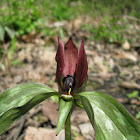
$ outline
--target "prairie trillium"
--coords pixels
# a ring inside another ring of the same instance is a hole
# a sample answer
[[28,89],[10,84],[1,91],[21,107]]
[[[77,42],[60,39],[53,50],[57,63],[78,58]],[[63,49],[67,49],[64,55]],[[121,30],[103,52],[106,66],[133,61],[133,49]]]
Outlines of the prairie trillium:
[[73,42],[71,36],[65,46],[64,45],[60,37],[58,37],[58,44],[59,44],[56,56],[57,67],[56,74],[56,79],[60,88],[62,95],[70,95],[70,96],[74,94],[83,84],[87,76],[88,67],[87,60],[84,48],[84,41],[82,38],[81,43],[79,49],[80,50],[78,50]]

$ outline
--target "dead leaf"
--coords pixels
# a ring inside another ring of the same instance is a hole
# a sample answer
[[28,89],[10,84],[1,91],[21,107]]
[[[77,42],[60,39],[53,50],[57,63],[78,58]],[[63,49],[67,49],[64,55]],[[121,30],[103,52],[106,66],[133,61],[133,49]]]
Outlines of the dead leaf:
[[88,122],[89,120],[89,119],[85,111],[83,110],[74,110],[71,116],[71,122],[75,123],[79,123]]
[[64,131],[63,129],[57,137],[56,134],[56,129],[41,128],[29,127],[26,129],[25,137],[24,140],[65,140]]
[[133,88],[137,89],[140,89],[140,85],[132,81],[128,81],[130,82],[123,82],[119,83],[119,86],[126,88],[135,89]]
[[125,52],[122,50],[117,50],[117,54],[115,56],[116,58],[121,59],[129,59],[133,61],[133,62],[137,62],[137,54],[135,53]]
[[58,104],[55,104],[51,102],[46,101],[46,102],[43,103],[43,109],[42,107],[43,115],[44,115],[48,117],[51,121],[51,122],[55,127],[57,125],[58,111],[57,112],[58,106]]
[[125,50],[129,50],[130,49],[130,45],[128,41],[127,40],[122,44],[122,48]]

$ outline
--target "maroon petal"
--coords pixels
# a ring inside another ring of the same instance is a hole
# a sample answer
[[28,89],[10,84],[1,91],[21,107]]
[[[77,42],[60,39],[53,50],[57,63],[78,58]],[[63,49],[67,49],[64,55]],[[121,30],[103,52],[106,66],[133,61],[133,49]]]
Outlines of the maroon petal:
[[57,64],[56,77],[57,81],[61,88],[61,77],[63,74],[65,64],[64,63],[64,45],[60,37],[58,37],[58,42],[59,44],[55,59],[56,59]]
[[76,69],[76,73],[75,77],[76,81],[76,88],[81,87],[85,80],[87,76],[88,67],[86,55],[84,48],[84,41],[82,38],[80,46],[78,53],[78,60]]
[[64,55],[65,67],[63,72],[64,76],[70,75],[74,75],[75,71],[78,58],[78,51],[72,40],[71,36],[70,38],[65,46],[64,51]]

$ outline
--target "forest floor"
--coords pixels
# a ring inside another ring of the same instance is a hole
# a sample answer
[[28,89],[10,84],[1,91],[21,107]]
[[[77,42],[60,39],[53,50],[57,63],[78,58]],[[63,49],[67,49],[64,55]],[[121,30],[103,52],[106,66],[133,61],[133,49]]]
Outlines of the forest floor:
[[[83,23],[85,24],[93,21],[85,16],[83,18],[82,16],[74,20],[71,20],[71,22],[62,22],[50,23],[59,28],[60,26],[66,29],[68,34],[62,38],[65,44],[66,43],[70,35],[78,48],[82,37],[86,38],[84,44],[88,62],[88,80],[86,90],[89,91],[95,90],[96,91],[100,91],[109,94],[119,101],[138,122],[140,122],[140,96],[139,98],[140,90],[140,43],[138,38],[134,44],[126,40],[122,43],[117,43],[97,42],[90,38],[92,35],[91,33],[80,28]],[[17,49],[14,53],[12,57],[13,61],[9,60],[9,56],[6,55],[2,60],[5,64],[1,66],[0,77],[0,92],[1,92],[10,87],[14,86],[18,84],[27,82],[32,81],[49,85],[51,87],[57,91],[57,84],[55,79],[56,67],[55,57],[57,48],[58,47],[57,36],[45,36],[31,32],[31,33],[18,38],[16,45]],[[12,125],[1,137],[0,135],[0,140],[50,140],[64,140],[64,129],[56,138],[56,127],[58,111],[57,112],[58,105],[56,102],[57,98],[52,98],[47,100],[35,107],[19,120]],[[83,110],[77,108],[73,113],[71,118],[72,126],[72,136],[74,140],[92,140],[94,135],[94,131],[93,131],[88,118],[86,114]],[[138,28],[140,31],[140,25],[136,23],[132,25],[130,32],[134,32],[133,28]],[[6,51],[9,45],[8,42],[3,45]]]

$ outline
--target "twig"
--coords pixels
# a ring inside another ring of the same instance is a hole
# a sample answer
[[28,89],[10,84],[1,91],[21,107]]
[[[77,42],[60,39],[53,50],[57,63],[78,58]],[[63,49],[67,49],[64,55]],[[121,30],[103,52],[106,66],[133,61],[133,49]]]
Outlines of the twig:
[[140,89],[140,85],[136,83],[132,82],[123,82],[119,84],[119,86],[130,89],[135,89],[133,88],[137,89]]
[[8,140],[17,140],[21,132],[24,125],[26,118],[26,114],[25,117],[24,115],[20,121],[19,121],[17,125],[20,124],[18,127],[12,129],[9,136],[5,139]]
[[115,73],[111,73],[101,74],[97,73],[93,73],[91,74],[90,75],[90,76],[95,77],[110,77],[118,75]]
[[137,18],[130,16],[126,15],[122,17],[124,17],[124,18],[132,20],[139,22],[140,22],[140,20]]
[[14,136],[13,140],[17,140],[21,132],[24,125],[26,119],[26,115],[24,116],[23,117],[19,126],[17,129],[17,131]]

